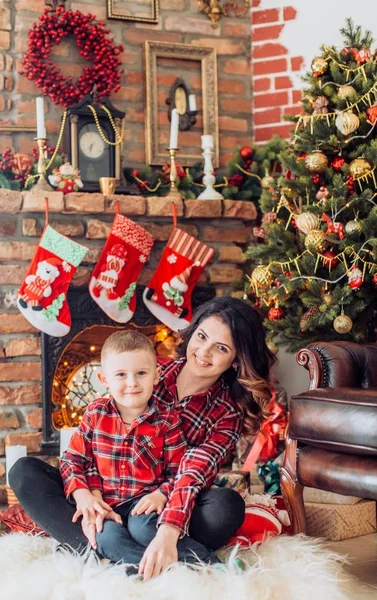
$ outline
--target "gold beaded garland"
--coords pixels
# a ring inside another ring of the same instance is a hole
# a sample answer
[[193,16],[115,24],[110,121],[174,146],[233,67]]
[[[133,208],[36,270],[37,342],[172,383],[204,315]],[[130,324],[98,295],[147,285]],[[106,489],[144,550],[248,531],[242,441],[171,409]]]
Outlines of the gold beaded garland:
[[122,121],[122,131],[120,135],[118,131],[113,120],[112,116],[110,112],[106,107],[102,105],[101,108],[105,111],[108,116],[113,129],[115,133],[115,137],[116,141],[115,142],[109,141],[104,134],[102,129],[100,125],[97,113],[95,109],[92,105],[88,104],[88,107],[91,111],[93,115],[98,132],[102,139],[106,144],[114,146],[123,144],[123,138],[124,118]]

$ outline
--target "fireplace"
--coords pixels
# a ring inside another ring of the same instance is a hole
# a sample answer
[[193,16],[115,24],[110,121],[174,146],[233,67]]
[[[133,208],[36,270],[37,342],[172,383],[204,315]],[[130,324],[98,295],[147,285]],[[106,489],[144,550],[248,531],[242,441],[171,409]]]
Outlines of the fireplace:
[[[111,320],[97,305],[85,289],[71,289],[67,295],[72,319],[72,325],[69,334],[61,338],[52,337],[45,334],[41,334],[42,382],[42,404],[43,414],[42,429],[43,435],[41,449],[43,454],[57,455],[59,451],[59,431],[62,427],[78,425],[87,404],[97,395],[93,382],[96,378],[94,372],[99,365],[102,344],[111,333],[125,327],[137,328],[153,340],[158,354],[171,357],[173,353],[173,343],[166,344],[166,338],[173,340],[173,333],[149,312],[142,300],[143,286],[137,286],[137,309],[132,320],[124,325]],[[195,288],[192,299],[193,308],[214,297],[216,291],[208,286],[204,288]]]

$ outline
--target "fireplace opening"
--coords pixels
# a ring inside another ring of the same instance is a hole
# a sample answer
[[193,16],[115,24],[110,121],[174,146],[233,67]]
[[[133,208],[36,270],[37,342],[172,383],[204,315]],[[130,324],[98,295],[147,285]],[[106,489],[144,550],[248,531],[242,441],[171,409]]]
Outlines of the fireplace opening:
[[[131,321],[123,325],[115,322],[108,317],[93,300],[87,290],[73,289],[68,292],[68,300],[72,321],[70,332],[60,339],[41,333],[42,383],[43,433],[41,448],[43,454],[58,456],[59,452],[59,429],[66,427],[72,427],[79,424],[88,403],[96,397],[103,395],[104,389],[97,380],[96,373],[100,366],[100,355],[102,346],[105,340],[111,333],[126,328],[136,328],[151,339],[159,356],[174,357],[174,348],[177,334],[161,323],[148,311],[142,299],[143,286],[136,286],[137,308]],[[193,309],[215,296],[213,287],[195,288],[192,298]]]

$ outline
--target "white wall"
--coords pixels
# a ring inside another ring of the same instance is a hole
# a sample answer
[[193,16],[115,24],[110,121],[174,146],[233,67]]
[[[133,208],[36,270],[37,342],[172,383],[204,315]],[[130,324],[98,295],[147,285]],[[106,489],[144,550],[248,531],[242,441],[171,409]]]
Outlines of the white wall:
[[278,364],[273,369],[273,374],[287,393],[288,402],[290,400],[291,396],[307,390],[309,385],[309,378],[308,371],[303,367],[298,365],[296,361],[296,353],[291,354],[282,348],[280,348],[277,356],[278,360]]
[[[360,25],[364,29],[370,29],[377,40],[377,4],[372,0],[262,0],[259,9],[278,8],[290,5],[297,10],[297,16],[295,20],[287,21],[278,41],[288,49],[291,56],[304,56],[305,62],[303,73],[310,69],[310,65],[313,58],[320,54],[321,44],[334,45],[344,48],[342,37],[339,31],[344,25],[347,17],[351,17],[356,25]],[[294,84],[298,90],[303,86],[299,74]]]

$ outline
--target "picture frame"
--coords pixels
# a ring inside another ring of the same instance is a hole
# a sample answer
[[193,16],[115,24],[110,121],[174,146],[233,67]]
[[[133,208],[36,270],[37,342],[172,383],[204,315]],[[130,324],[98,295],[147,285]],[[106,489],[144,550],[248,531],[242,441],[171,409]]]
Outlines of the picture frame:
[[35,137],[36,135],[36,126],[29,126],[7,125],[0,125],[0,133],[7,133],[11,134],[18,133],[31,133],[35,132]]
[[214,146],[213,165],[216,169],[219,165],[218,105],[217,86],[217,56],[216,49],[211,47],[201,47],[190,44],[173,43],[152,41],[145,41],[144,46],[146,81],[146,126],[145,130],[146,148],[146,159],[148,164],[161,166],[169,162],[168,144],[170,125],[168,118],[169,108],[166,103],[169,96],[170,87],[177,76],[177,71],[185,74],[184,77],[190,78],[189,85],[191,91],[195,92],[198,104],[198,112],[196,125],[191,131],[179,133],[179,142],[180,150],[177,156],[177,162],[184,167],[192,166],[202,160],[201,135],[213,135]]
[[108,0],[107,7],[108,19],[157,24],[159,20],[159,0]]

